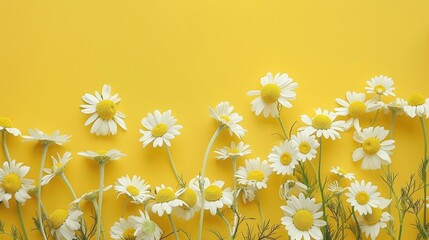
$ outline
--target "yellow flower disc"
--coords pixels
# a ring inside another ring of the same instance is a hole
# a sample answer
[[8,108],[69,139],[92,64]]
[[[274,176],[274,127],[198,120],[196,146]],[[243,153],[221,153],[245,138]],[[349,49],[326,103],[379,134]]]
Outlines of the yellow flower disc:
[[228,123],[232,120],[231,119],[230,117],[226,115],[222,115],[221,117],[220,115],[221,120],[225,123]]
[[374,87],[374,92],[377,94],[383,94],[386,90],[385,86],[381,85],[378,85]]
[[129,185],[128,187],[127,185],[127,192],[133,196],[135,196],[139,195],[140,191],[134,186],[133,185]]
[[122,235],[124,236],[122,237],[126,240],[134,240],[137,238],[134,236],[135,230],[136,229],[129,228],[125,230]]
[[104,120],[108,120],[113,119],[113,118],[115,115],[117,110],[117,106],[116,105],[113,101],[109,100],[103,100],[99,102],[96,107],[96,110],[100,118],[101,118]]
[[309,153],[311,149],[311,147],[309,143],[307,142],[301,142],[299,146],[299,149],[300,153],[305,154]]
[[370,137],[366,139],[365,140],[362,144],[362,147],[364,151],[368,154],[373,154],[377,153],[380,149],[381,147],[379,139],[378,139],[374,137]]
[[369,202],[370,197],[367,192],[360,191],[362,192],[358,192],[355,197],[356,201],[361,205],[365,205],[366,204]]
[[331,124],[332,124],[331,120],[329,117],[329,116],[322,114],[318,114],[320,115],[316,115],[312,120],[312,126],[316,129],[323,130],[331,128]]
[[205,199],[208,201],[215,201],[219,200],[222,196],[222,189],[216,185],[210,185],[210,186],[206,188],[204,194],[205,192]]
[[275,84],[266,84],[261,91],[261,96],[262,100],[266,103],[273,103],[277,101],[280,96],[280,91],[281,93],[280,87]]
[[12,128],[13,126],[12,122],[9,118],[1,117],[0,118],[0,126],[3,127],[8,128]]
[[259,170],[256,170],[249,172],[247,178],[247,180],[253,180],[259,182],[263,181],[265,177],[263,172]]
[[288,152],[283,153],[280,157],[280,162],[284,165],[288,165],[290,164],[292,160],[292,155]]
[[168,126],[166,124],[162,123],[161,123],[157,125],[152,129],[152,135],[155,137],[160,137],[164,135],[167,131],[168,130]]
[[63,209],[56,209],[49,217],[50,225],[51,223],[52,228],[57,229],[64,223],[68,216],[68,211]]
[[358,101],[355,101],[350,104],[348,108],[348,111],[351,117],[356,118],[360,117],[361,116],[365,113],[366,109],[366,105],[362,102]]
[[12,173],[7,175],[3,178],[3,182],[2,185],[6,192],[9,193],[13,194],[17,192],[21,187],[21,180],[17,174]]
[[157,192],[156,200],[158,203],[167,202],[174,200],[176,198],[175,194],[173,190],[169,188],[165,188],[160,190]]
[[379,208],[372,208],[372,212],[371,214],[367,214],[363,215],[363,219],[366,224],[369,225],[373,225],[379,222],[381,218],[382,212],[383,211]]
[[408,104],[412,106],[416,106],[421,105],[425,103],[425,99],[423,95],[418,93],[411,95],[408,100]]
[[190,208],[194,207],[197,202],[197,196],[196,192],[192,189],[190,188],[186,188],[186,189],[178,198],[187,204],[189,208]]
[[314,221],[312,213],[308,210],[304,209],[301,209],[296,212],[293,217],[293,223],[298,230],[303,231],[307,231],[311,229],[313,225]]

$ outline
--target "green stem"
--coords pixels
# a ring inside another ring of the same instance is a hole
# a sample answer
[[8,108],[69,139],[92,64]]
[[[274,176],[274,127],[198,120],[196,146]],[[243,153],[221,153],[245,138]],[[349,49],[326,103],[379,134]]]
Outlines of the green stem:
[[97,232],[96,239],[99,240],[100,238],[101,231],[102,225],[101,221],[102,209],[103,190],[104,182],[104,174],[105,164],[106,163],[102,162],[100,164],[99,162],[100,170],[99,189],[98,207],[97,216]]
[[[323,191],[323,185],[321,180],[321,176],[322,158],[322,137],[320,137],[319,140],[320,144],[319,149],[319,156],[318,175],[318,183],[322,201],[323,219],[326,223],[328,223],[326,214],[325,203],[325,199]],[[329,239],[328,226],[327,228],[328,224],[323,228],[325,229],[324,234],[325,232],[325,239]]]
[[227,226],[230,238],[230,239],[234,239],[231,229],[231,227],[228,221],[222,213],[218,210],[217,213],[221,218],[225,224]]
[[256,190],[255,193],[257,198],[259,214],[261,219],[261,223],[264,224],[265,220],[264,222],[264,219],[262,211],[261,204],[260,196],[258,190]]
[[236,177],[235,175],[237,162],[237,157],[233,157],[232,159],[233,173],[233,192],[234,196],[233,201],[233,206],[234,213],[233,211],[234,216],[233,229],[232,237],[230,238],[234,239],[238,229],[238,204],[237,200],[238,196],[237,196]]
[[6,156],[6,158],[9,163],[11,162],[11,158],[9,153],[6,141],[6,131],[7,130],[3,129],[2,134],[2,144],[4,152]]
[[362,239],[361,234],[361,232],[359,224],[357,219],[355,213],[354,207],[352,207],[352,213],[354,220],[356,224],[357,230],[357,234],[356,239],[360,240]]
[[128,197],[127,197],[123,206],[122,213],[122,215],[120,216],[124,217],[125,211],[130,198]]
[[23,219],[21,208],[21,204],[16,200],[16,203],[18,211],[20,222],[24,235],[25,239],[28,240],[28,237],[25,226]]
[[289,138],[286,132],[280,116],[280,115],[279,113],[278,120],[279,122],[283,133],[286,140],[287,138],[289,141]]
[[[392,112],[392,116],[390,124],[390,130],[389,132],[390,140],[393,140],[393,135],[394,127],[396,116],[396,112],[395,108]],[[391,187],[389,187],[389,198],[392,199],[393,193],[393,186]],[[388,176],[386,177],[390,177],[391,175],[391,166],[390,164],[387,166]],[[393,229],[393,220],[390,220],[389,223],[389,229],[390,227],[392,231]],[[389,204],[388,209],[389,214],[391,214],[391,204]]]
[[[68,188],[72,195],[74,200],[78,199],[77,198],[77,196],[74,191],[71,184],[68,180],[63,171],[62,173],[61,171],[60,175],[62,179]],[[81,220],[81,228],[83,235],[86,235],[86,225],[84,219],[84,217],[82,217]],[[79,203],[77,206],[80,211],[81,209],[79,205]]]
[[43,224],[42,213],[41,206],[42,202],[41,195],[41,181],[43,173],[43,170],[45,163],[47,152],[49,145],[49,143],[43,143],[43,149],[42,153],[41,164],[39,172],[38,184],[37,199],[37,214],[39,221],[40,227],[42,234],[44,240],[47,240]]
[[176,240],[180,239],[179,238],[176,227],[172,218],[170,214],[167,214],[173,230],[174,235]]
[[[376,112],[376,114],[372,120],[370,124],[370,128],[371,127],[375,124],[375,122],[379,114],[380,110],[379,108]],[[378,95],[378,101],[382,100],[381,99],[381,95]]]
[[185,185],[183,181],[179,176],[177,172],[176,168],[170,153],[169,147],[168,147],[166,143],[165,146],[166,150],[170,163],[170,164],[175,176],[178,183],[182,188],[186,186]]
[[427,216],[426,218],[426,209],[427,199],[426,201],[427,193],[427,185],[426,187],[427,181],[427,169],[429,158],[428,160],[427,151],[427,137],[426,132],[425,119],[422,117],[420,117],[420,120],[422,128],[424,140],[424,156],[423,160],[425,168],[424,167],[423,177],[424,193],[423,202],[424,200],[423,207],[424,211],[423,221],[423,225],[426,229]]

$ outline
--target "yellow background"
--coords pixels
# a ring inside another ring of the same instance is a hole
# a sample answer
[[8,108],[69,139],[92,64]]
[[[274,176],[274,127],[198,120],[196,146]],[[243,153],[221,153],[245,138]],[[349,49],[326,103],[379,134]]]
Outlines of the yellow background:
[[[59,128],[63,134],[72,135],[71,141],[62,147],[52,147],[48,155],[72,151],[74,157],[67,167],[66,172],[78,195],[98,187],[98,169],[96,163],[76,155],[78,151],[116,148],[129,155],[106,166],[106,184],[113,184],[117,178],[125,174],[142,176],[153,187],[163,184],[176,186],[164,149],[142,148],[139,131],[141,119],[156,109],[164,110],[173,109],[173,114],[184,127],[180,136],[173,140],[171,150],[178,169],[188,181],[200,171],[206,145],[216,128],[216,122],[208,116],[208,108],[223,100],[229,101],[244,118],[242,125],[249,130],[244,139],[253,149],[252,158],[259,156],[265,159],[272,147],[281,140],[272,134],[281,131],[276,120],[257,117],[250,111],[251,98],[246,95],[248,90],[260,88],[259,79],[268,72],[287,72],[299,85],[293,109],[282,111],[282,117],[288,129],[303,113],[313,116],[315,108],[320,107],[332,110],[336,107],[335,98],[344,98],[347,90],[363,92],[367,80],[382,73],[393,78],[398,96],[407,97],[416,91],[428,96],[429,30],[429,3],[424,1],[169,1],[18,1],[0,0],[0,115],[11,118],[15,125],[26,135],[29,128],[38,128],[49,133]],[[101,90],[103,83],[109,84],[122,99],[118,109],[125,113],[128,131],[119,130],[117,136],[97,137],[89,133],[90,127],[83,126],[88,116],[80,112],[81,95]],[[410,174],[416,171],[423,154],[422,135],[418,120],[400,117],[395,128],[396,149],[393,156],[393,171],[400,171],[397,186],[402,186]],[[386,198],[386,188],[380,179],[381,171],[360,171],[360,162],[352,164],[351,153],[358,145],[352,139],[352,132],[346,132],[340,141],[324,141],[324,175],[333,166],[339,165],[378,185]],[[22,143],[20,138],[8,137],[12,157],[32,167],[29,177],[36,178],[39,167],[41,148],[34,143]],[[279,208],[283,204],[278,195],[279,177],[271,177],[268,189],[262,191],[263,210],[267,218],[278,224],[283,214]],[[43,199],[48,212],[65,207],[73,199],[58,177],[43,190]],[[105,194],[103,221],[106,231],[119,219],[124,197],[117,198],[112,189]],[[211,154],[206,175],[212,179],[222,179],[232,187],[231,163],[216,161]],[[0,205],[0,219],[6,220],[7,230],[13,224],[18,226],[15,205],[12,201],[10,210]],[[27,228],[33,228],[31,217],[36,214],[35,200],[31,199],[23,208]],[[225,233],[225,227],[218,218],[206,215],[205,229],[216,228]],[[196,237],[197,217],[189,222],[176,220],[177,224]],[[410,240],[417,233],[411,225],[416,221],[409,214],[406,218],[405,237]],[[258,217],[256,204],[252,203],[240,208],[250,217]],[[166,233],[171,229],[166,217],[158,218],[152,214],[153,218]],[[224,133],[214,146],[219,147],[230,143],[229,135]],[[389,127],[389,116],[383,116],[377,123]],[[30,239],[40,239],[39,235],[32,231]],[[136,208],[129,208],[126,214],[136,214]],[[213,239],[212,235],[205,230],[205,239]],[[361,125],[367,126],[372,114]],[[285,236],[286,232],[283,227],[280,233]]]

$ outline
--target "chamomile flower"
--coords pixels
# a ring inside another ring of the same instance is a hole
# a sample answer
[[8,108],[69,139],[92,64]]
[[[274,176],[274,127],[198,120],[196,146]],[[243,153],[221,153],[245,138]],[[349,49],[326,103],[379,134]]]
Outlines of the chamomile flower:
[[420,117],[424,117],[428,118],[429,116],[429,98],[425,98],[422,94],[418,93],[411,95],[408,99],[408,105],[404,107],[405,114],[412,118],[416,116]]
[[299,164],[297,156],[299,151],[298,147],[295,141],[289,140],[285,140],[284,143],[280,143],[279,145],[272,148],[271,152],[268,156],[268,161],[271,163],[270,166],[275,173],[283,175],[288,174],[292,174],[297,164]]
[[78,155],[89,158],[94,160],[98,163],[106,163],[110,161],[117,160],[122,157],[127,156],[118,150],[114,149],[111,149],[107,151],[107,152],[103,150],[96,152],[88,150],[89,151],[83,152],[79,152]]
[[264,117],[267,118],[268,116],[275,117],[279,117],[278,104],[284,107],[289,108],[293,107],[290,101],[295,100],[297,94],[293,91],[298,87],[298,84],[294,82],[292,78],[291,78],[285,73],[282,74],[278,73],[273,77],[272,73],[268,72],[266,76],[262,77],[261,80],[262,89],[258,90],[252,90],[248,92],[248,96],[256,96],[258,97],[251,102],[251,110],[258,116],[263,112]]
[[29,132],[30,136],[23,136],[21,137],[25,140],[22,141],[37,141],[43,144],[49,144],[54,143],[58,145],[61,145],[69,141],[70,136],[66,135],[60,135],[60,131],[59,130],[53,131],[55,132],[51,135],[46,134],[36,128],[35,130],[29,128]]
[[377,207],[380,203],[380,194],[377,190],[377,186],[373,186],[370,182],[366,183],[363,179],[360,183],[357,180],[348,187],[348,191],[350,191],[345,194],[347,198],[348,196],[347,202],[349,202],[353,208],[361,214],[361,215],[366,214],[372,214],[372,209]]
[[235,142],[231,142],[230,148],[229,146],[225,146],[214,151],[217,154],[216,159],[222,160],[229,159],[227,158],[232,159],[246,155],[251,153],[253,151],[247,148],[251,147],[250,146],[241,141],[237,145]]
[[[211,215],[216,215],[217,211],[225,206],[230,207],[233,202],[233,191],[229,188],[222,189],[224,185],[224,181],[214,181],[212,184],[206,176],[203,181],[204,197],[204,209],[210,211]],[[196,176],[196,180],[197,179],[193,185],[190,185],[190,187],[201,193],[199,185],[200,178]]]
[[1,117],[0,118],[0,131],[5,131],[9,133],[14,135],[15,136],[21,135],[21,133],[19,129],[13,127],[13,123],[12,122],[9,118]]
[[293,196],[288,200],[286,202],[287,206],[281,206],[281,208],[284,212],[285,216],[281,218],[282,223],[285,227],[288,232],[288,234],[292,240],[310,239],[311,238],[318,240],[324,239],[320,228],[326,225],[325,221],[319,219],[323,214],[323,212],[319,211],[321,207],[321,203],[316,204],[314,198],[305,198],[304,194],[301,193],[298,197]]
[[367,93],[374,93],[380,96],[382,95],[389,96],[387,95],[396,96],[393,92],[394,88],[392,79],[386,76],[381,75],[379,76],[373,77],[371,80],[367,81],[368,87],[365,87],[365,90],[367,90]]
[[145,181],[138,176],[133,175],[132,179],[128,176],[129,175],[118,178],[118,179],[114,187],[114,191],[118,192],[118,197],[123,194],[125,195],[132,200],[131,202],[136,204],[140,204],[147,200],[151,198],[150,191],[150,185],[146,184]]
[[143,118],[141,122],[145,129],[140,129],[140,132],[144,135],[140,138],[140,142],[143,142],[143,147],[146,147],[149,143],[153,142],[153,147],[162,147],[164,142],[167,146],[171,146],[170,140],[174,139],[176,136],[181,135],[179,131],[183,126],[174,124],[178,121],[171,115],[171,110],[162,113],[158,110],[155,110],[154,114],[149,113],[147,118]]
[[216,107],[215,109],[209,107],[210,114],[210,118],[211,117],[218,121],[218,122],[221,128],[222,127],[228,128],[231,136],[234,134],[239,138],[242,138],[247,130],[246,130],[240,125],[238,123],[243,120],[243,117],[238,114],[239,113],[233,112],[234,108],[232,105],[231,107],[229,102],[220,102]]
[[247,185],[240,185],[237,190],[237,195],[238,197],[241,192],[242,196],[242,201],[245,205],[248,202],[253,202],[256,196],[256,191],[259,190],[255,187]]
[[[182,190],[180,196],[179,194],[178,199],[182,200],[185,204],[179,207],[177,207],[173,209],[173,213],[178,217],[183,219],[187,221],[192,218],[194,217],[195,212],[199,211],[201,208],[201,197],[199,192],[190,187],[187,187]],[[195,178],[190,181],[189,185],[191,186],[197,184],[196,186],[198,186],[198,182],[194,182],[198,180]]]
[[87,120],[83,126],[87,126],[93,123],[90,132],[92,134],[105,136],[110,134],[115,135],[117,132],[117,123],[122,129],[127,130],[126,125],[124,121],[125,115],[121,112],[117,110],[117,105],[121,100],[118,96],[118,94],[111,95],[111,86],[104,84],[102,90],[101,96],[97,90],[94,95],[87,93],[81,99],[87,104],[80,105],[82,109],[81,112],[87,114],[92,114]]
[[388,103],[387,104],[383,102],[379,102],[383,109],[384,109],[384,113],[386,114],[390,112],[394,113],[397,115],[402,115],[405,113],[404,110],[407,105],[408,107],[408,105],[407,101],[401,98],[395,98],[395,100]]
[[359,122],[360,119],[365,113],[370,112],[371,107],[370,106],[375,104],[374,100],[365,101],[365,94],[363,93],[349,92],[349,90],[346,94],[346,100],[341,99],[337,97],[336,102],[342,107],[338,108],[334,108],[338,116],[351,116],[346,122],[345,120],[344,129],[345,131],[349,130],[353,126],[357,130],[361,130]]
[[315,158],[317,154],[317,150],[316,150],[320,145],[314,135],[310,135],[305,132],[301,131],[303,132],[298,132],[297,135],[292,135],[291,137],[292,141],[296,143],[298,150],[296,158],[300,161],[304,162],[307,160],[311,160]]
[[62,156],[61,157],[59,153],[57,153],[58,159],[57,159],[53,156],[51,156],[52,162],[52,168],[44,168],[43,170],[46,174],[46,175],[42,177],[41,182],[42,185],[45,185],[49,183],[51,179],[60,174],[64,172],[65,166],[69,161],[71,158],[71,152],[67,152]]
[[134,224],[132,224],[130,220],[133,216],[130,216],[126,221],[124,218],[120,218],[119,221],[114,223],[110,230],[110,235],[112,239],[119,240],[132,240],[136,239],[135,235],[136,229]]
[[[83,201],[87,201],[91,202],[98,199],[99,192],[98,188],[97,190],[92,190],[86,193],[85,193],[80,197],[71,202],[70,205],[73,205],[78,204]],[[103,192],[105,192],[112,188],[112,185],[109,185],[103,188]]]
[[177,198],[182,193],[182,189],[176,192],[170,187],[166,187],[163,183],[161,186],[155,188],[155,192],[154,199],[155,202],[150,204],[152,212],[156,213],[160,216],[163,216],[164,212],[165,213],[169,215],[172,212],[173,208],[178,207],[185,205],[185,202]]
[[13,160],[9,163],[7,161],[3,163],[3,168],[0,168],[0,201],[9,209],[9,200],[14,196],[17,201],[23,204],[24,203],[31,198],[27,191],[33,188],[32,184],[35,180],[23,178],[30,171],[30,167],[26,166],[22,166],[22,163],[15,163],[15,160]]
[[240,166],[235,175],[239,184],[245,185],[252,186],[258,189],[267,188],[266,182],[268,181],[268,177],[271,175],[272,171],[268,163],[268,161],[264,160],[261,162],[260,157],[255,159],[250,159],[245,161],[245,167]]
[[306,193],[308,189],[308,187],[304,184],[298,181],[296,177],[293,175],[283,175],[282,178],[282,182],[284,182],[280,185],[279,192],[280,198],[284,200],[288,200],[292,197],[290,196],[294,196],[298,197],[300,193]]
[[362,232],[365,233],[366,237],[370,236],[372,240],[375,240],[379,234],[380,230],[380,229],[388,227],[387,226],[387,222],[388,222],[394,218],[387,212],[383,212],[382,210],[384,209],[390,204],[391,200],[380,198],[380,202],[378,206],[372,209],[372,213],[365,214],[361,216],[358,215],[357,218]]
[[306,133],[310,135],[315,134],[318,138],[322,136],[327,139],[330,138],[333,140],[340,137],[340,132],[344,131],[344,121],[340,120],[341,121],[335,121],[337,114],[333,112],[329,112],[328,110],[322,110],[321,108],[315,109],[316,115],[312,118],[306,115],[301,115],[301,119],[307,126],[300,127],[298,130],[301,131],[306,131]]
[[357,161],[363,158],[363,161],[361,165],[361,168],[366,170],[371,169],[381,169],[381,164],[386,165],[391,163],[390,155],[392,154],[392,150],[396,147],[394,146],[395,140],[384,140],[389,132],[382,127],[374,127],[365,128],[362,132],[355,132],[353,139],[362,145],[354,151],[352,155],[353,161]]
[[76,239],[75,231],[80,228],[80,218],[83,213],[79,210],[69,209],[70,210],[62,209],[56,209],[49,217],[49,221],[51,228],[51,234],[55,239],[64,240],[71,240]]
[[351,181],[351,180],[355,180],[355,174],[353,173],[348,173],[344,171],[341,167],[337,166],[338,167],[332,167],[330,171],[332,173],[336,175],[340,178],[345,178]]
[[129,218],[129,222],[136,228],[134,235],[136,238],[136,240],[157,240],[161,239],[162,233],[162,231],[156,223],[150,219],[149,215],[146,211],[144,212],[143,212],[139,210],[140,214],[140,216],[132,216]]

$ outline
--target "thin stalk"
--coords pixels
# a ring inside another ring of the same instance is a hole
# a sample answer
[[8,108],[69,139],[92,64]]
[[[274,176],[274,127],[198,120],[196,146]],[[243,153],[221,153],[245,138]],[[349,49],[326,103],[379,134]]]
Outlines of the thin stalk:
[[237,231],[238,223],[238,205],[237,200],[238,196],[237,196],[236,177],[235,175],[237,162],[237,157],[233,157],[232,159],[233,173],[233,189],[234,199],[233,197],[234,213],[233,211],[234,217],[233,228],[232,239],[234,239]]
[[25,226],[23,219],[21,208],[21,204],[16,199],[16,203],[18,211],[19,218],[20,222],[24,235],[25,239],[28,240],[28,237]]
[[[390,123],[390,130],[389,132],[390,140],[393,140],[393,135],[394,127],[396,116],[396,111],[393,107],[391,122]],[[392,199],[392,194],[393,196],[392,190],[393,192],[393,185],[391,189],[389,186],[389,198]],[[389,164],[387,168],[388,174],[388,178],[391,174],[391,165]],[[389,228],[392,228],[393,231],[393,220],[390,220],[389,223]],[[391,213],[391,204],[388,205],[388,211],[390,215]]]
[[[77,195],[76,195],[74,190],[73,190],[72,186],[65,175],[63,171],[60,175],[62,179],[68,188],[72,195],[74,200],[78,199],[77,198]],[[86,226],[83,216],[81,219],[81,229],[83,234],[86,235]],[[77,206],[80,211],[80,207],[78,203]]]
[[[325,197],[323,191],[324,190],[323,187],[321,180],[321,175],[322,157],[322,137],[320,137],[319,140],[320,144],[319,149],[319,156],[318,175],[318,183],[321,196],[322,200],[323,219],[326,223],[328,223],[326,214],[325,203]],[[329,239],[328,232],[328,225],[327,225],[323,228],[325,228],[325,232],[324,230],[325,235],[325,239]]]
[[225,224],[227,226],[230,238],[230,239],[234,239],[230,224],[229,223],[228,221],[223,214],[219,211],[217,211],[217,213],[221,218]]
[[104,161],[99,163],[100,169],[99,190],[98,206],[97,217],[97,232],[96,239],[99,240],[100,238],[101,230],[102,226],[101,228],[102,222],[101,224],[102,206],[103,191],[104,179],[104,173],[105,165]]
[[354,220],[356,224],[357,230],[357,234],[356,239],[361,240],[362,238],[360,233],[361,233],[358,221],[356,217],[354,207],[352,207],[352,213]]
[[172,218],[170,214],[167,214],[173,230],[174,235],[176,240],[179,240],[179,238],[176,227]]
[[277,117],[281,127],[282,131],[284,135],[285,139],[288,139],[289,141],[289,138],[285,130],[283,123],[280,116],[280,113],[278,117]]
[[166,143],[165,146],[166,150],[170,163],[170,164],[175,176],[178,183],[181,187],[184,187],[185,185],[182,180],[179,176],[177,172],[176,168],[170,153],[169,148]]
[[122,215],[120,216],[124,217],[124,214],[128,203],[130,199],[131,198],[127,197],[123,206],[122,211]]
[[255,191],[256,196],[258,201],[256,202],[258,202],[258,206],[259,214],[261,219],[261,223],[264,224],[265,220],[264,222],[264,219],[261,206],[260,196],[258,191]]
[[[376,114],[372,120],[370,124],[370,128],[371,127],[375,124],[375,122],[379,114],[380,110],[379,108],[376,112]],[[378,95],[378,101],[382,100],[381,99],[381,95]]]
[[11,158],[9,153],[6,141],[6,131],[7,130],[3,129],[2,134],[2,144],[4,152],[6,156],[6,158],[9,163],[11,162]]
[[427,163],[429,160],[427,154],[427,147],[428,149],[427,142],[428,141],[427,138],[426,132],[425,119],[422,117],[420,117],[420,120],[422,128],[424,140],[424,157],[423,159],[425,168],[424,170],[423,177],[424,193],[423,202],[424,200],[423,207],[424,211],[423,216],[423,225],[426,229],[427,216],[426,215],[426,207],[425,207],[427,203],[426,196],[427,198],[427,185],[426,187],[427,181]]
[[40,227],[42,234],[44,240],[47,240],[43,224],[42,213],[41,206],[42,202],[41,195],[41,181],[43,173],[43,170],[45,163],[47,152],[49,145],[49,143],[45,142],[47,143],[43,143],[43,149],[42,153],[41,164],[39,172],[38,184],[37,199],[37,214],[39,221]]

